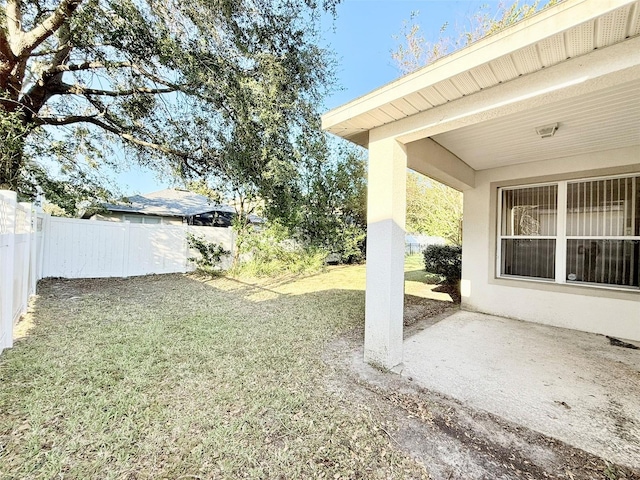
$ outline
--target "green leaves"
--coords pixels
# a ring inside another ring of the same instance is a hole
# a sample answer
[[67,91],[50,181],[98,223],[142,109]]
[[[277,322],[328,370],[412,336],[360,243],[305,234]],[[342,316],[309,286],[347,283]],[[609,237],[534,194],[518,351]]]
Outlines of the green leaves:
[[427,234],[425,235],[442,237],[455,245],[461,245],[462,239],[462,194],[451,188],[415,173],[411,172],[407,176],[407,203],[406,226],[407,232]]
[[[112,160],[110,154],[93,156],[106,145],[145,166],[153,166],[189,179],[210,176],[235,187],[249,188],[275,209],[289,209],[286,200],[296,196],[295,177],[299,168],[299,133],[318,128],[316,107],[331,77],[327,53],[314,44],[321,9],[334,10],[337,1],[313,2],[249,0],[183,1],[85,0],[65,20],[45,37],[36,52],[25,52],[17,58],[0,57],[9,66],[0,70],[0,87],[9,83],[16,86],[10,92],[12,104],[23,108],[22,124],[26,129],[25,144],[19,143],[10,159],[3,159],[1,182],[19,189],[18,172],[29,160],[41,161],[40,145],[30,143],[35,130],[52,132],[48,138],[66,142],[79,157]],[[61,6],[60,1],[32,0],[24,3],[9,1],[2,11],[14,5],[23,17],[22,25],[37,27],[43,19],[40,13]],[[58,160],[66,161],[69,152],[59,152]],[[0,31],[0,47],[9,32]],[[6,103],[0,103],[1,112],[10,112]]]
[[343,144],[327,143],[326,137],[319,137],[316,143],[311,142],[307,145],[308,151],[308,163],[301,176],[302,185],[302,194],[298,228],[299,236],[309,244],[324,248],[331,253],[339,254],[344,263],[363,261],[366,235],[366,162],[361,150]]

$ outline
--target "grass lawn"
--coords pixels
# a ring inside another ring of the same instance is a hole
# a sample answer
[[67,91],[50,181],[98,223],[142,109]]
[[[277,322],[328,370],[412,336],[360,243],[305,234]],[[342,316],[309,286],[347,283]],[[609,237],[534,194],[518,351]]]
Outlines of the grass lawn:
[[333,268],[322,274],[298,279],[261,281],[172,275],[100,280],[49,280],[41,282],[33,313],[33,327],[29,334],[0,356],[0,479],[98,478],[115,479],[300,478],[422,478],[427,472],[395,447],[376,412],[330,386],[336,369],[322,359],[327,346],[343,335],[361,339],[364,322],[364,266]]
[[405,257],[405,293],[412,296],[429,298],[430,299],[451,302],[451,297],[446,293],[434,291],[438,287],[437,283],[441,278],[437,275],[425,272],[424,259],[423,254],[415,254]]

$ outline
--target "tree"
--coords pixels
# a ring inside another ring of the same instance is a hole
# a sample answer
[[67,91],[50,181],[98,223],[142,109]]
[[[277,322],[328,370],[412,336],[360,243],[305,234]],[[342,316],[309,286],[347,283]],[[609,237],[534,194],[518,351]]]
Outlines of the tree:
[[440,183],[422,176],[414,172],[407,172],[407,198],[406,231],[442,237],[454,245],[462,245],[462,193]]
[[325,135],[307,143],[307,162],[305,170],[301,173],[300,206],[296,228],[297,236],[308,245],[321,248],[340,256],[342,262],[348,263],[360,261],[364,258],[366,231],[366,160],[362,150],[339,141],[330,139]]
[[32,195],[35,182],[31,167],[43,158],[55,158],[66,172],[78,172],[104,162],[111,164],[113,150],[125,150],[128,156],[143,165],[161,167],[181,177],[195,177],[218,173],[239,176],[257,189],[269,208],[279,208],[291,186],[298,139],[316,116],[315,107],[331,77],[327,53],[313,43],[320,9],[335,11],[337,0],[314,1],[270,0],[5,0],[0,11],[0,138],[3,146],[0,161],[0,188],[14,189],[26,196]]
[[422,35],[419,23],[420,11],[411,12],[409,20],[404,22],[399,34],[393,38],[400,43],[392,53],[392,57],[401,73],[406,74],[432,63],[442,57],[471,44],[480,39],[498,32],[534,14],[542,8],[548,8],[561,2],[563,0],[547,0],[542,6],[540,0],[536,0],[531,3],[520,3],[520,0],[510,2],[500,2],[495,12],[491,12],[488,5],[484,5],[468,19],[468,23],[457,28],[456,33],[448,34],[449,24],[445,23],[441,28],[438,36],[434,41],[430,41]]
[[277,233],[274,238],[286,236],[297,241],[298,246],[316,251],[320,249],[330,253],[338,254],[343,262],[359,261],[364,258],[366,231],[366,160],[362,150],[345,142],[333,139],[317,130],[300,139],[300,149],[297,153],[300,157],[297,170],[290,178],[290,190],[281,193],[282,200],[290,206],[283,210],[265,208],[265,204],[253,186],[242,182],[242,178],[223,175],[216,178],[210,178],[208,183],[192,182],[186,186],[191,190],[222,202],[234,205],[236,212],[234,228],[238,234],[234,256],[236,262],[246,241],[255,232],[247,220],[248,215],[255,213],[265,217],[274,227],[268,234]]

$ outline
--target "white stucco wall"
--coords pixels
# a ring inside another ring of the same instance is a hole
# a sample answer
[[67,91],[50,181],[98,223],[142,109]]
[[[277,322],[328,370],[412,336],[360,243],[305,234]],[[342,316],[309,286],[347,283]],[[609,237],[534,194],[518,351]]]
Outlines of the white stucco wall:
[[530,180],[544,181],[633,172],[640,172],[640,147],[631,147],[577,156],[511,166],[475,172],[475,188],[464,191],[464,212],[462,305],[465,309],[634,340],[640,340],[640,292],[615,290],[595,287],[553,284],[542,282],[496,278],[495,253],[497,187],[506,184],[531,183]]

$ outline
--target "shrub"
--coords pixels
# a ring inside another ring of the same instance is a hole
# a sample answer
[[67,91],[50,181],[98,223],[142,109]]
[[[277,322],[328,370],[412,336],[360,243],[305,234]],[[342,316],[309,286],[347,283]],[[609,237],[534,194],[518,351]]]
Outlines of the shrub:
[[240,262],[235,265],[231,273],[235,275],[260,277],[264,276],[290,274],[302,274],[315,273],[323,269],[327,251],[320,248],[306,246],[290,238],[288,229],[275,221],[259,231],[247,232],[243,239],[239,258]]
[[220,270],[220,264],[222,257],[231,253],[232,252],[226,250],[220,245],[216,243],[206,241],[203,237],[197,237],[189,233],[187,236],[187,240],[189,247],[199,252],[201,256],[195,257],[190,257],[189,260],[195,263],[198,269],[208,273],[212,273]]
[[462,261],[461,256],[462,250],[460,246],[448,245],[429,245],[423,252],[425,266],[425,270],[430,273],[441,275],[444,279],[442,283],[448,285],[455,285],[461,280],[461,265]]
[[366,231],[360,227],[355,225],[343,226],[343,227],[335,232],[332,245],[328,246],[324,245],[326,249],[339,256],[340,263],[350,264],[363,262],[365,258],[366,235]]

